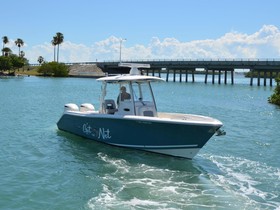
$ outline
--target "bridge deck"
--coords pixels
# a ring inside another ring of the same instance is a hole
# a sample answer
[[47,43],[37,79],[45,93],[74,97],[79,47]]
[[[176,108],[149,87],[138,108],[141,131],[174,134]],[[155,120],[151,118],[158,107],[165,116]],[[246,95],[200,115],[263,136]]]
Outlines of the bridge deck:
[[[207,83],[209,73],[212,73],[212,83],[215,83],[215,74],[218,73],[218,83],[221,84],[221,74],[225,75],[224,76],[224,83],[227,84],[227,73],[230,72],[231,76],[231,84],[234,84],[234,71],[237,69],[248,69],[252,72],[250,81],[250,85],[253,85],[253,72],[257,72],[257,85],[260,86],[260,72],[264,72],[264,86],[266,86],[266,82],[267,76],[269,76],[270,82],[270,86],[272,86],[273,74],[274,72],[278,76],[280,69],[280,60],[139,60],[135,60],[131,61],[124,61],[122,62],[135,63],[141,63],[150,64],[151,68],[145,71],[149,74],[151,70],[153,75],[156,70],[160,75],[163,71],[167,73],[166,79],[168,82],[170,72],[173,72],[173,81],[175,81],[176,75],[178,73],[180,77],[180,83],[182,80],[182,74],[186,74],[186,83],[188,80],[187,74],[190,72],[192,75],[192,83],[195,79],[194,75],[197,69],[205,69],[205,83]],[[111,61],[105,62],[99,62],[96,64],[106,72],[110,73],[114,73],[118,72],[123,73],[127,73],[129,69],[125,69],[118,67],[119,62]]]

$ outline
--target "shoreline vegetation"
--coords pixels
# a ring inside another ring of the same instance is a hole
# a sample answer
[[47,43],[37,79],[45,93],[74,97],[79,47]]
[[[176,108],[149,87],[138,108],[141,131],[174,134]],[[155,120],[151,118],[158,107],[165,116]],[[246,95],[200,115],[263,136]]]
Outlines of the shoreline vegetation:
[[274,93],[268,98],[268,102],[276,105],[280,106],[280,75],[279,77],[275,79],[276,83],[276,88],[275,86]]

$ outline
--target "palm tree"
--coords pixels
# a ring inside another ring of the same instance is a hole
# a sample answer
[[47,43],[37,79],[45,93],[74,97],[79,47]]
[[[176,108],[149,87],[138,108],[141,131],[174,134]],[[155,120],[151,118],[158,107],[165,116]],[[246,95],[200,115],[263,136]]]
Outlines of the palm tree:
[[24,51],[20,51],[20,56],[18,57],[23,58],[25,56],[25,52]]
[[42,61],[43,62],[44,62],[44,58],[41,56],[39,56],[37,61],[38,61],[41,66]]
[[54,36],[51,42],[54,47],[54,63],[56,59],[55,60],[56,56],[56,48],[57,42],[57,38],[58,37]]
[[20,55],[20,46],[21,48],[24,44],[23,40],[19,38],[15,41],[15,43],[19,48],[19,57]]
[[6,47],[5,46],[2,50],[2,54],[7,57],[8,56],[12,53],[12,50],[10,48]]
[[53,37],[57,39],[55,39],[56,41],[57,46],[58,44],[57,53],[57,62],[59,62],[59,46],[62,42],[63,44],[64,39],[64,35],[62,33],[58,32],[57,32],[55,37]]
[[4,50],[3,52],[5,45],[6,44],[10,41],[9,40],[7,36],[3,36],[2,38],[3,42],[2,53],[3,56],[4,54]]

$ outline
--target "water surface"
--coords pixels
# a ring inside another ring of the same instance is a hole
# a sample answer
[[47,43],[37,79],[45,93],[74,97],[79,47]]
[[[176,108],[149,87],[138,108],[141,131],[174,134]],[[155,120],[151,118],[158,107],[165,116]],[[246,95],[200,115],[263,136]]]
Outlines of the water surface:
[[215,117],[223,122],[227,135],[222,137],[213,137],[192,161],[132,150],[112,147],[81,138],[58,130],[56,124],[63,111],[64,104],[70,102],[80,104],[86,102],[93,103],[96,109],[99,105],[100,83],[93,79],[69,78],[50,78],[28,77],[21,79],[0,79],[0,152],[0,187],[0,209],[141,209],[279,209],[280,203],[280,108],[266,102],[273,91],[273,87],[249,86],[249,79],[239,77],[235,78],[235,85],[203,84],[203,76],[194,83],[161,83],[153,84],[159,111],[191,113]]

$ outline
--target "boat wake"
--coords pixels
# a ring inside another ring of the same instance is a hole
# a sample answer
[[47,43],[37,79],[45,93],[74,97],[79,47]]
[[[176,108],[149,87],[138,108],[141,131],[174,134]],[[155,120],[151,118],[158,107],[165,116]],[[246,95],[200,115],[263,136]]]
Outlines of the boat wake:
[[218,186],[222,187],[225,191],[234,195],[238,197],[243,197],[248,201],[243,204],[249,207],[253,207],[256,209],[275,209],[280,206],[280,169],[268,165],[264,163],[257,162],[232,156],[224,157],[212,155],[213,156],[205,155],[200,155],[204,158],[209,159],[213,163],[219,168],[220,172],[219,174],[215,173],[209,173],[210,179]]
[[[248,160],[232,157],[224,157],[203,155],[203,159],[209,160],[209,162],[203,162],[202,166],[195,161],[189,161],[172,158],[168,158],[151,155],[136,156],[132,153],[123,154],[124,159],[101,152],[98,155],[99,160],[103,162],[103,169],[100,175],[100,189],[95,196],[88,200],[87,207],[90,209],[199,209],[203,208],[214,209],[230,209],[269,209],[275,209],[280,205],[279,198],[279,169]],[[204,168],[203,164],[214,165],[215,171],[208,172]],[[265,184],[260,181],[262,176],[267,176],[266,181],[274,184]],[[266,186],[274,186],[274,189],[264,187]]]

